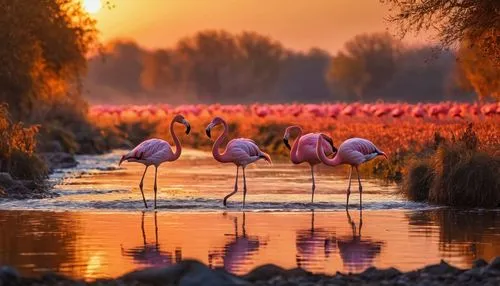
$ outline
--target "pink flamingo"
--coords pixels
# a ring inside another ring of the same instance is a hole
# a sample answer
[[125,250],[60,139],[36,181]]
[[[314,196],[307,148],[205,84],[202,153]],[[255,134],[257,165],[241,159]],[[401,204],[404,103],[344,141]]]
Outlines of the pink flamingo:
[[243,208],[245,205],[245,201],[247,189],[245,171],[246,166],[260,159],[265,159],[268,163],[272,163],[271,158],[268,154],[260,150],[254,141],[250,139],[244,138],[233,139],[227,144],[226,149],[223,153],[220,153],[219,148],[222,143],[226,138],[228,134],[228,127],[226,122],[221,117],[215,117],[207,127],[206,132],[207,136],[211,139],[211,129],[218,125],[223,125],[224,129],[223,133],[215,140],[212,151],[214,159],[222,163],[232,163],[236,165],[237,169],[235,181],[234,191],[223,198],[223,203],[226,207],[227,199],[236,193],[238,188],[237,186],[239,169],[241,166],[243,170],[244,189],[243,196]]
[[119,165],[124,161],[133,162],[137,162],[146,166],[139,185],[145,207],[148,208],[143,191],[143,181],[147,170],[149,166],[154,165],[155,167],[154,194],[154,207],[156,210],[157,192],[157,171],[159,166],[163,163],[169,161],[175,161],[180,157],[182,149],[180,142],[174,131],[174,123],[180,123],[186,126],[186,134],[189,134],[191,127],[187,120],[181,115],[176,115],[172,120],[170,126],[170,133],[173,138],[176,149],[175,153],[173,152],[169,143],[161,139],[151,139],[144,141],[137,146],[130,152],[122,156]]
[[358,176],[359,189],[360,195],[360,209],[362,206],[362,188],[358,166],[361,164],[373,159],[379,155],[383,155],[387,160],[387,155],[376,147],[371,141],[361,138],[349,138],[340,145],[334,158],[330,159],[325,155],[323,146],[328,137],[324,134],[320,134],[316,149],[318,156],[323,163],[330,166],[335,166],[343,164],[351,165],[349,177],[349,184],[347,190],[347,194],[346,211],[348,207],[350,192],[352,173],[353,168],[355,168]]
[[[314,166],[322,162],[316,153],[316,146],[320,135],[317,133],[309,133],[302,136],[302,129],[298,126],[289,126],[286,130],[284,136],[283,141],[286,147],[290,150],[290,157],[293,164],[299,164],[306,162],[310,165],[312,181],[312,192],[311,203],[313,203],[315,189]],[[326,156],[329,156],[338,150],[333,146],[333,141],[331,138],[327,137],[323,147]],[[290,133],[296,129],[298,133],[296,140],[291,148],[288,141],[290,137]]]

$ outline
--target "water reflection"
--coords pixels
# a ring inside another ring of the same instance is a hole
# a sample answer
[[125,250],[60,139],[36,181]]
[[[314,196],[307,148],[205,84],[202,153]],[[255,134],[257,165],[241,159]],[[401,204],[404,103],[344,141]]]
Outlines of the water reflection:
[[77,267],[73,265],[68,266],[67,261],[74,261],[76,254],[75,241],[80,228],[74,220],[68,218],[68,213],[53,213],[47,217],[44,212],[23,211],[14,213],[0,212],[0,265],[4,264],[15,265],[19,267],[28,274],[32,275],[38,272],[47,271],[65,272],[73,274],[79,273]]
[[238,230],[238,217],[224,213],[223,216],[232,220],[234,225],[234,234],[224,234],[230,239],[225,244],[223,248],[215,249],[209,251],[208,257],[209,267],[222,267],[226,270],[233,273],[239,273],[242,267],[251,261],[252,257],[258,253],[260,247],[266,245],[266,242],[261,237],[248,235],[246,231],[246,215],[243,211],[242,218],[241,236]]
[[123,246],[121,252],[123,256],[131,257],[134,261],[142,265],[150,267],[155,267],[168,266],[174,264],[173,256],[175,258],[175,263],[179,262],[182,258],[182,248],[176,248],[175,252],[175,256],[170,252],[161,250],[161,247],[158,241],[158,230],[157,213],[155,210],[154,215],[155,239],[155,243],[148,243],[146,237],[145,227],[144,225],[145,213],[143,210],[141,220],[141,229],[142,233],[143,245],[142,245],[128,249],[124,249]]
[[312,272],[332,274],[338,271],[360,272],[370,266],[385,268],[393,266],[405,271],[419,268],[429,263],[438,263],[442,258],[459,267],[469,267],[475,258],[489,259],[500,254],[500,211],[462,211],[451,209],[436,209],[419,212],[395,211],[332,212],[316,211],[306,212],[251,212],[241,213],[231,212],[224,214],[217,212],[132,212],[128,213],[80,212],[0,211],[0,265],[6,264],[15,266],[24,275],[38,275],[43,271],[51,270],[76,278],[90,279],[120,276],[127,272],[148,266],[161,266],[173,264],[182,258],[196,259],[215,267],[223,267],[236,274],[243,274],[256,267],[268,263],[274,263],[285,268],[303,267]]
[[481,258],[489,260],[496,256],[500,255],[500,212],[495,211],[462,210],[440,209],[424,212],[415,212],[407,214],[411,232],[420,234],[423,230],[430,234],[437,226],[439,235],[439,249],[444,257],[449,258],[459,256],[466,260],[467,265],[471,263],[476,259]]
[[376,241],[369,238],[362,239],[361,231],[363,223],[362,216],[362,209],[359,210],[359,229],[357,229],[356,224],[352,219],[348,210],[346,211],[348,222],[351,226],[352,234],[350,237],[342,237],[337,239],[337,243],[340,255],[344,265],[344,268],[349,271],[356,272],[360,271],[372,265],[374,258],[381,253],[381,249],[384,244],[382,241]]
[[336,239],[333,232],[325,228],[315,228],[315,221],[314,223],[315,215],[314,210],[311,210],[311,220],[310,227],[305,229],[301,229],[296,232],[296,259],[297,267],[308,269],[312,271],[321,270],[323,269],[314,269],[319,268],[318,265],[324,265],[325,261],[329,258],[331,253],[336,249]]

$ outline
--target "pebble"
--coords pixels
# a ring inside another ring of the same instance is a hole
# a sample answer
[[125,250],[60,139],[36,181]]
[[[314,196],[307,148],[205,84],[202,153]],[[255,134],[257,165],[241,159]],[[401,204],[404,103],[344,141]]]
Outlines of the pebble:
[[[170,267],[145,269],[131,272],[117,279],[99,280],[89,284],[100,285],[180,285],[184,286],[203,285],[280,285],[287,286],[298,285],[302,286],[313,285],[399,285],[403,286],[412,285],[500,285],[500,258],[495,258],[489,264],[478,261],[474,262],[473,267],[465,270],[454,267],[443,261],[438,264],[430,265],[418,270],[406,272],[402,272],[395,268],[379,269],[372,266],[359,274],[344,274],[337,272],[334,276],[329,276],[320,274],[316,275],[299,268],[287,270],[272,264],[263,265],[254,269],[245,275],[239,277],[220,269],[212,269],[200,262],[193,260],[184,260]],[[82,280],[78,282],[56,274],[47,274],[39,278],[22,278],[12,267],[0,267],[0,285],[68,285],[83,284]]]

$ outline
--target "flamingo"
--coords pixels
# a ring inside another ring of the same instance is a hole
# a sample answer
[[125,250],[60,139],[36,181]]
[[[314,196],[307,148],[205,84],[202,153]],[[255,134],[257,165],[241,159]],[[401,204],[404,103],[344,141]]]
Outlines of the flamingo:
[[151,267],[168,266],[178,263],[182,260],[182,249],[179,248],[175,250],[175,259],[171,252],[165,252],[161,250],[161,247],[158,241],[158,233],[157,214],[155,210],[154,214],[155,236],[155,243],[147,243],[146,236],[145,228],[144,224],[145,212],[142,212],[141,225],[142,235],[143,241],[143,245],[129,249],[121,248],[122,256],[128,256],[133,258],[133,260],[141,264],[144,264]]
[[155,138],[144,141],[137,146],[131,151],[121,157],[119,164],[120,166],[123,161],[133,162],[137,162],[146,166],[139,185],[145,207],[148,208],[143,191],[143,181],[147,170],[151,165],[155,165],[154,195],[154,207],[156,210],[157,192],[157,171],[159,166],[163,163],[177,160],[180,157],[182,149],[180,142],[174,131],[174,123],[180,123],[186,126],[186,134],[189,134],[191,128],[189,123],[183,116],[179,114],[172,119],[170,126],[170,133],[173,138],[176,149],[174,154],[169,143],[161,139],[157,139]]
[[223,268],[230,273],[236,273],[240,271],[240,267],[250,260],[251,260],[253,255],[257,254],[261,247],[266,245],[268,242],[257,236],[248,235],[246,231],[246,223],[245,212],[243,212],[242,223],[242,229],[241,234],[239,234],[238,227],[238,218],[234,217],[233,221],[234,225],[234,234],[225,234],[232,238],[224,245],[223,250],[216,249],[218,250],[209,251],[208,259],[210,267],[213,267],[220,258],[223,262]]
[[380,241],[376,241],[369,239],[362,239],[361,234],[363,221],[362,220],[362,212],[360,209],[359,220],[359,231],[357,228],[348,211],[346,212],[349,224],[351,225],[352,233],[351,237],[341,238],[337,238],[337,246],[339,250],[339,253],[344,264],[350,271],[359,271],[368,266],[371,265],[375,257],[380,253],[384,243]]
[[223,198],[223,205],[227,206],[227,199],[236,193],[238,188],[237,184],[238,182],[238,178],[239,168],[242,167],[243,171],[244,190],[243,193],[243,208],[245,205],[245,201],[247,189],[245,171],[246,166],[257,161],[257,160],[262,159],[266,160],[268,163],[272,164],[271,157],[266,153],[260,150],[254,141],[250,139],[244,138],[233,139],[227,144],[226,149],[223,153],[220,153],[219,148],[222,143],[226,138],[228,134],[228,127],[226,122],[220,117],[215,117],[206,128],[206,133],[209,138],[211,138],[211,129],[218,125],[223,125],[224,129],[223,133],[215,141],[213,146],[212,153],[215,160],[222,163],[232,163],[236,165],[237,169],[236,173],[234,191]]
[[317,264],[321,261],[320,252],[324,252],[324,259],[327,259],[333,251],[336,246],[336,240],[334,236],[332,236],[329,230],[322,228],[315,228],[315,222],[314,224],[315,215],[314,210],[311,210],[311,221],[310,228],[298,230],[296,233],[296,257],[297,267],[304,268],[309,265],[310,266]]
[[[314,166],[322,162],[316,153],[316,147],[319,136],[319,133],[309,133],[302,136],[302,129],[298,126],[289,126],[286,130],[284,136],[283,141],[285,145],[290,150],[290,157],[293,164],[300,164],[306,162],[310,165],[312,181],[312,189],[311,204],[314,200],[315,184],[314,170]],[[327,136],[327,142],[325,142],[323,147],[326,156],[329,156],[338,150],[333,146],[333,140]],[[288,142],[290,137],[290,133],[296,129],[298,133],[296,140],[291,148]]]
[[361,164],[369,161],[382,154],[387,160],[387,155],[376,147],[371,141],[361,138],[350,138],[343,142],[339,147],[335,156],[332,160],[326,156],[324,152],[324,142],[329,137],[321,133],[316,148],[316,152],[321,161],[328,166],[335,166],[343,164],[347,164],[351,166],[349,177],[349,184],[347,190],[347,195],[346,210],[348,209],[350,192],[352,173],[353,168],[355,168],[358,176],[360,199],[360,210],[362,206],[362,188],[358,166]]

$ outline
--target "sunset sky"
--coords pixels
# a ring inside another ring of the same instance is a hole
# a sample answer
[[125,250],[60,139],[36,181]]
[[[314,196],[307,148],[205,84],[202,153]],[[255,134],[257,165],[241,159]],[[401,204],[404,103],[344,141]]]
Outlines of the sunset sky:
[[[331,52],[337,52],[347,40],[357,34],[388,30],[394,35],[395,31],[384,19],[388,14],[388,7],[376,0],[268,0],[140,0],[111,0],[115,7],[111,9],[103,8],[92,15],[97,19],[103,42],[118,38],[132,39],[147,48],[170,47],[180,38],[191,35],[200,30],[211,29],[223,29],[230,32],[253,31],[267,35],[282,42],[285,46],[297,50],[307,50],[312,47],[318,47]],[[430,40],[428,36],[419,35],[406,38],[406,43],[420,43]]]

